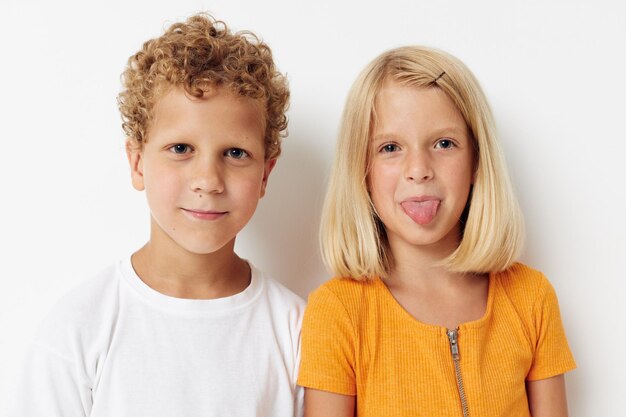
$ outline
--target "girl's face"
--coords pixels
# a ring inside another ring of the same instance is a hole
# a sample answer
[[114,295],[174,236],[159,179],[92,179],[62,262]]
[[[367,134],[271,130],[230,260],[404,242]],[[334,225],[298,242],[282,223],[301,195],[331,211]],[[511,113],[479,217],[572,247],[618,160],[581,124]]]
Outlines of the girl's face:
[[460,218],[466,205],[473,179],[473,143],[467,126],[461,114],[446,93],[437,88],[429,88],[405,86],[393,81],[387,81],[375,100],[376,118],[370,145],[370,165],[368,175],[368,186],[371,198],[378,214],[385,227],[392,254],[403,248],[428,246],[446,255],[459,245],[460,233]]

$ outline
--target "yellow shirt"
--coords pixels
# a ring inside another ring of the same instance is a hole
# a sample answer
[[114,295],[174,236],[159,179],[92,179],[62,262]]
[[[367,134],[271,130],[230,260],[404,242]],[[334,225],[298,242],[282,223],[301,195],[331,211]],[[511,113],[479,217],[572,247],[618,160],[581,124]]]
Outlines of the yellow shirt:
[[298,382],[301,386],[348,395],[356,395],[357,416],[387,417],[400,416],[464,416],[457,373],[460,378],[469,415],[476,417],[500,416],[505,417],[530,416],[524,381],[544,379],[572,370],[576,366],[569,348],[562,325],[556,295],[548,280],[539,272],[521,264],[515,264],[504,272],[490,274],[487,307],[484,316],[479,320],[462,324],[457,328],[458,371],[453,358],[451,342],[447,329],[419,322],[401,307],[380,279],[361,281],[344,278],[330,280],[310,295],[303,322],[301,363]]

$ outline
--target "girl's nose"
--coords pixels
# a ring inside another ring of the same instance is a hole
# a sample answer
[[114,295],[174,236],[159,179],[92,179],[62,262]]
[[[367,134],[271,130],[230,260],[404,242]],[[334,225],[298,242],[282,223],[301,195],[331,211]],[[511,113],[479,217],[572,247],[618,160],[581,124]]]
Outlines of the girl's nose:
[[433,178],[434,174],[429,156],[426,152],[413,151],[408,154],[405,160],[405,177],[408,181],[417,182],[422,182],[427,181]]

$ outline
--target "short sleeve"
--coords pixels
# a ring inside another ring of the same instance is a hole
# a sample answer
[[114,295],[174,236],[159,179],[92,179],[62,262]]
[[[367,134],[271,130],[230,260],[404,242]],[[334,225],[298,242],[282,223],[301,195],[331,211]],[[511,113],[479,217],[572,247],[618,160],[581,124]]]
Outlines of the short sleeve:
[[539,380],[562,374],[577,368],[568,344],[562,322],[556,292],[545,276],[539,297],[533,311],[533,317],[537,338],[531,368],[527,376],[526,380]]
[[17,387],[17,393],[12,399],[9,415],[13,417],[84,417],[90,414],[92,405],[91,396],[92,392],[86,381],[81,375],[80,367],[74,362],[39,344],[34,344],[31,348],[27,357],[21,380]]
[[304,315],[302,332],[301,359],[298,381],[300,386],[346,395],[356,395],[355,362],[355,335],[354,326],[346,309],[334,292],[323,286],[310,295],[307,307]]

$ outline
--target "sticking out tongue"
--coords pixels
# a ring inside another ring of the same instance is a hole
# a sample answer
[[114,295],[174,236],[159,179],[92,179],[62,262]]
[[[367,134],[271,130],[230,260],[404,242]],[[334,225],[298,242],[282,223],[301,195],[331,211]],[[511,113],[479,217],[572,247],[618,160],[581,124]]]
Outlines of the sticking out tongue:
[[440,200],[428,200],[419,202],[415,201],[406,201],[400,204],[405,212],[412,220],[421,225],[425,225],[431,222],[435,216],[437,212],[440,202]]

